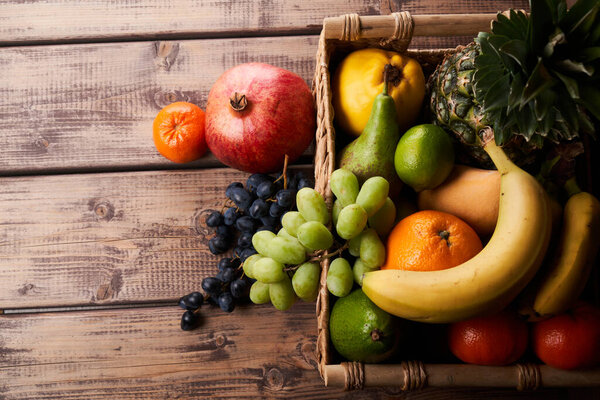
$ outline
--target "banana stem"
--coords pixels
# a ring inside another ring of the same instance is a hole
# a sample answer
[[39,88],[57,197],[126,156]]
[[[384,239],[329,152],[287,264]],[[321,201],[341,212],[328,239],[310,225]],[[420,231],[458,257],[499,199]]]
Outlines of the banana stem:
[[495,141],[493,139],[486,142],[483,148],[490,157],[499,172],[503,175],[509,172],[511,169],[516,167],[515,165],[506,154],[500,147],[496,145]]
[[578,193],[582,192],[581,188],[578,185],[575,177],[572,177],[566,181],[564,187],[567,192],[568,196],[570,197]]

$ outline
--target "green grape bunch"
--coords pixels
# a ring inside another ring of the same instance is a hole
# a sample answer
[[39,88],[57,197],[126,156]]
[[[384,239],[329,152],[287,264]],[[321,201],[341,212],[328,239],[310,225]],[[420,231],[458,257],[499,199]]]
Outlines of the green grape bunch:
[[[309,303],[317,299],[321,272],[320,262],[327,258],[331,259],[326,281],[329,292],[338,297],[344,297],[350,293],[355,283],[361,286],[363,273],[379,268],[385,261],[385,247],[380,239],[390,231],[395,220],[396,212],[394,204],[389,197],[389,183],[382,177],[371,177],[360,186],[355,175],[346,169],[337,169],[331,176],[330,185],[336,198],[331,213],[322,195],[314,189],[307,187],[300,189],[296,194],[296,210],[286,212],[281,219],[281,229],[276,233],[265,230],[256,232],[252,237],[252,244],[257,253],[247,258],[243,264],[244,275],[255,280],[249,294],[251,301],[257,304],[271,303],[277,310],[288,310],[298,298]],[[344,256],[346,249],[350,256]]]

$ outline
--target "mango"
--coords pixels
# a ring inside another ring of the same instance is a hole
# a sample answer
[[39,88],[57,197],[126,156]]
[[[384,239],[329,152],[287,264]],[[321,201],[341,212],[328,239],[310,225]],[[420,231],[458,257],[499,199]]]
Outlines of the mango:
[[500,173],[495,170],[485,170],[457,164],[448,177],[442,184],[431,190],[424,190],[418,193],[417,204],[420,210],[428,209],[446,212],[454,215],[465,221],[477,232],[479,236],[486,237],[492,234],[497,223],[500,192]]

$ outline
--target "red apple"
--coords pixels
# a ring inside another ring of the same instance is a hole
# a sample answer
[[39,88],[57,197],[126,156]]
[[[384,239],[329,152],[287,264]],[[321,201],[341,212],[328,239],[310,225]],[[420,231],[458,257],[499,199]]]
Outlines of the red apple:
[[314,104],[311,92],[307,84],[300,76],[285,69],[262,63],[245,63],[229,69],[218,79],[209,92],[206,109],[206,141],[210,150],[224,164],[240,170],[252,173],[265,173],[278,171],[282,168],[286,153],[292,163],[309,147],[315,133],[316,119]]

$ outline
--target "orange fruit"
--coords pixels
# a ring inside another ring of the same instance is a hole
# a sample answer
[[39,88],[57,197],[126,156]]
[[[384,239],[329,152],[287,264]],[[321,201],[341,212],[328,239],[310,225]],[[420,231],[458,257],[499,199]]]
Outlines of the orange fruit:
[[526,322],[522,320],[512,311],[505,310],[494,315],[482,316],[450,324],[448,330],[448,343],[451,352],[463,362],[481,365],[493,365],[497,366],[511,364],[520,358],[526,350],[528,343],[528,327]]
[[532,346],[535,353],[543,362],[553,367],[567,370],[592,367],[600,364],[600,309],[586,302],[579,301],[573,308],[562,314],[535,323],[532,328]]
[[185,163],[198,159],[204,155],[207,149],[207,145],[205,139],[205,112],[197,106],[193,104],[185,102],[175,102],[163,108],[157,115],[153,124],[153,137],[155,145],[160,154],[171,161],[178,163]]
[[456,266],[468,260],[477,254],[482,248],[481,240],[473,229],[466,223],[457,217],[444,212],[429,210],[423,210],[415,213],[401,220],[393,229],[388,236],[386,250],[386,261],[381,269],[398,269],[418,271],[432,271],[446,269]]

